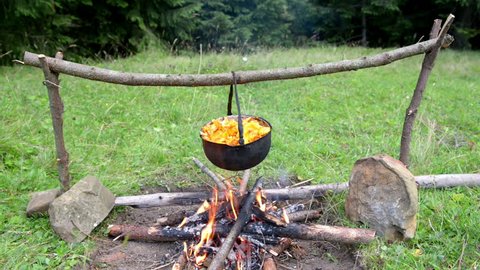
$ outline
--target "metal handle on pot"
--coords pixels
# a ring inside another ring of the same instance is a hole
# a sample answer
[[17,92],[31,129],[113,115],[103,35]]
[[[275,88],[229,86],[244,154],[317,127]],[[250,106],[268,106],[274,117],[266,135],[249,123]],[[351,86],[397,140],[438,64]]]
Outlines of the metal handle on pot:
[[228,100],[227,111],[227,115],[232,115],[232,103],[233,93],[235,89],[235,98],[237,107],[238,115],[238,123],[239,139],[239,143],[242,147],[244,145],[243,132],[243,127],[241,114],[239,100],[237,88],[237,84],[235,72],[232,71],[233,80],[233,84],[231,85],[230,86],[230,90]]

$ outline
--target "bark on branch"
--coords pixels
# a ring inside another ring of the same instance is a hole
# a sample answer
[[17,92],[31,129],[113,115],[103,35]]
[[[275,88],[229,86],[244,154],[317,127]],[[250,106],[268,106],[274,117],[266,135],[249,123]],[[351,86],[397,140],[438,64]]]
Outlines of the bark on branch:
[[[350,60],[345,60],[337,62],[318,64],[313,64],[303,67],[281,68],[277,69],[242,71],[236,71],[237,84],[242,84],[263,81],[292,79],[355,70],[386,65],[395,61],[430,51],[446,41],[442,38],[437,38],[381,53],[376,55]],[[190,87],[203,86],[212,86],[229,85],[233,84],[233,79],[231,73],[209,74],[152,74],[134,73],[115,71],[52,58],[46,57],[46,61],[52,71],[82,78],[111,83],[127,85],[146,86],[186,86]],[[42,67],[37,54],[29,52],[25,52],[24,57],[24,64],[36,67]]]
[[[115,201],[116,206],[150,207],[159,206],[176,205],[199,204],[205,200],[209,199],[210,193],[208,192],[183,192],[175,193],[159,193],[143,195],[117,197]],[[309,186],[299,187],[295,188],[269,189],[264,190],[267,199],[272,200],[294,200],[319,197],[323,196],[325,192],[329,191],[340,192],[348,188],[348,183],[339,183],[337,184],[328,184]],[[219,194],[220,199],[223,199],[223,193]]]
[[[68,168],[69,164],[69,156],[64,143],[63,126],[63,118],[64,106],[59,91],[60,88],[59,74],[51,69],[46,59],[46,55],[37,55],[37,59],[43,71],[45,79],[44,83],[48,91],[49,102],[54,134],[55,142],[57,163],[60,183],[61,183],[62,193],[70,188],[70,177]],[[56,61],[61,61],[62,53],[57,53]]]
[[[437,42],[440,40],[444,41],[448,31],[455,17],[451,13],[442,28],[440,29],[441,20],[435,20],[430,33],[430,40],[435,40],[435,46],[429,51],[425,55],[415,90],[414,91],[410,104],[406,111],[403,129],[401,138],[400,155],[399,160],[403,162],[408,168],[410,164],[409,156],[410,152],[411,135],[417,111],[418,111],[429,76],[434,66],[434,63],[439,52],[444,42]],[[452,41],[446,41],[447,43]]]
[[[199,204],[210,197],[209,192],[184,192],[182,193],[160,193],[144,195],[117,197],[115,202],[115,206],[151,207],[174,205]],[[295,188],[271,189],[265,189],[264,193],[269,200],[298,200],[310,198],[315,198],[324,196],[325,192],[342,192],[348,189],[348,182],[342,183],[313,185]],[[442,188],[462,186],[471,187],[480,186],[480,174],[446,174],[442,175],[427,175],[415,177],[417,184],[422,188]]]

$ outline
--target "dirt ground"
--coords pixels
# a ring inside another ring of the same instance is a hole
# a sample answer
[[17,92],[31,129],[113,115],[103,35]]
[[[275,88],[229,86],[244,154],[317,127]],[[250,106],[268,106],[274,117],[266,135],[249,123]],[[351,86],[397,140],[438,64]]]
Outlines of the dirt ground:
[[[174,261],[180,254],[183,248],[183,242],[171,242],[153,243],[117,240],[106,238],[99,238],[96,242],[96,250],[91,256],[89,269],[116,269],[120,270],[161,269],[171,269]],[[288,250],[290,257],[284,253],[276,259],[278,269],[330,270],[345,269],[365,269],[360,264],[355,247],[322,241],[321,242],[307,241],[294,241],[296,248]],[[155,223],[158,218],[166,216],[173,212],[192,210],[197,207],[183,206],[169,206],[167,207],[141,208],[135,208],[127,207],[125,211],[119,215],[112,223],[119,224],[131,224],[151,226]],[[148,193],[154,192],[149,189]]]

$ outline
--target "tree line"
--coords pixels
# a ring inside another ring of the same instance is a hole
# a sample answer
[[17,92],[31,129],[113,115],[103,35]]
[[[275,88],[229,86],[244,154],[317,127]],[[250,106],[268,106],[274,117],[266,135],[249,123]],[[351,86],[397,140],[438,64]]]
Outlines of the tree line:
[[20,59],[24,49],[52,55],[58,50],[63,50],[70,59],[79,60],[84,57],[128,56],[146,47],[155,40],[176,49],[198,49],[201,43],[204,50],[220,51],[233,49],[243,51],[258,47],[301,46],[328,43],[376,47],[399,46],[414,43],[427,36],[434,18],[445,18],[451,12],[457,16],[452,31],[456,40],[454,44],[457,48],[480,49],[480,0],[426,0],[422,1],[406,0],[210,0],[155,0],[145,1],[123,0],[35,0],[4,0],[0,5],[0,64],[10,64],[12,59]]

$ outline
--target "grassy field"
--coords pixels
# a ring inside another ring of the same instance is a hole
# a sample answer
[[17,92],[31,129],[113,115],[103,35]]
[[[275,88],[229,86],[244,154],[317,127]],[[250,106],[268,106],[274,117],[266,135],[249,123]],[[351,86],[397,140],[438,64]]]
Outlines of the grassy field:
[[[272,149],[266,160],[252,171],[257,176],[277,177],[284,172],[295,174],[304,179],[313,178],[315,183],[347,182],[353,164],[357,159],[382,152],[398,158],[403,118],[415,85],[423,56],[417,56],[382,67],[303,79],[258,83],[238,86],[243,112],[264,117],[273,125]],[[208,180],[192,165],[191,157],[197,157],[210,166],[202,152],[199,130],[202,125],[212,119],[226,114],[227,87],[195,88],[165,87],[129,87],[89,81],[61,75],[62,95],[65,105],[65,139],[71,158],[71,172],[74,182],[88,175],[96,175],[115,195],[136,194],[144,186],[162,186],[173,182],[178,186],[196,185]],[[34,67],[0,67],[0,265],[7,269],[68,269],[85,263],[94,245],[95,236],[79,244],[66,244],[51,231],[47,217],[28,219],[24,212],[31,192],[58,187],[52,130],[46,90],[42,83],[42,72]],[[414,130],[412,146],[412,171],[415,175],[453,173],[480,173],[480,52],[457,52],[448,50],[440,54],[430,79]],[[360,248],[367,266],[372,269],[477,269],[480,265],[480,189],[453,188],[446,190],[421,190],[417,235],[411,242],[388,244],[381,240]],[[127,59],[92,64],[117,70],[158,73],[207,73],[294,66],[348,59],[378,53],[380,50],[342,47],[260,51],[243,61],[241,55],[229,54],[204,55],[201,61],[198,55],[171,56],[160,50],[150,50]],[[345,193],[329,197],[340,224],[352,225],[345,217],[343,206]],[[95,231],[96,236],[104,234],[104,225]]]

